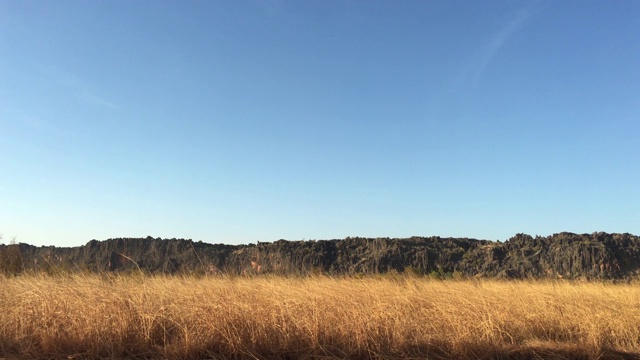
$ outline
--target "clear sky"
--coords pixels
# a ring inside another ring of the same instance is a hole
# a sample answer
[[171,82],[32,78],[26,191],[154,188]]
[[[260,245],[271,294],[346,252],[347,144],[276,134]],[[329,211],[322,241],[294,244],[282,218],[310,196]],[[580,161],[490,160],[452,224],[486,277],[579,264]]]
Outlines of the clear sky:
[[640,1],[249,1],[0,1],[0,231],[5,239],[40,245],[72,246],[114,237],[172,237],[233,244],[260,241],[343,238],[347,236],[449,236],[504,240],[519,232],[547,235],[563,231],[590,233],[596,231],[640,233]]

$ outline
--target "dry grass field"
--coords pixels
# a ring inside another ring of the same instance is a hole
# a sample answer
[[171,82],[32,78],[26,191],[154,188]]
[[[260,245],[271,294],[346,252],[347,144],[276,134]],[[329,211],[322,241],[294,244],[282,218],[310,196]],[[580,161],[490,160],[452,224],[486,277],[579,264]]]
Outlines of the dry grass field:
[[24,275],[15,277],[0,277],[0,358],[62,358],[265,359],[334,358],[357,359],[371,358],[490,359],[640,359],[640,286],[597,283],[556,282],[441,281],[422,278],[395,276],[357,278],[215,277],[194,278],[182,277],[83,275],[46,276],[40,275]]

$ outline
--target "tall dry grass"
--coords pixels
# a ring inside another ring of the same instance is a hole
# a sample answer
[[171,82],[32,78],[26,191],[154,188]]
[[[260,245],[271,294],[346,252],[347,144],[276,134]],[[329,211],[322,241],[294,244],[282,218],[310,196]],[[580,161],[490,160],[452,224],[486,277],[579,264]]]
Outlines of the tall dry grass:
[[407,277],[352,278],[216,277],[200,278],[86,275],[49,276],[27,275],[15,277],[0,277],[0,357],[41,358],[262,358],[431,358],[435,359],[546,358],[570,359],[635,358],[640,351],[640,286],[596,283],[467,281],[441,281]]

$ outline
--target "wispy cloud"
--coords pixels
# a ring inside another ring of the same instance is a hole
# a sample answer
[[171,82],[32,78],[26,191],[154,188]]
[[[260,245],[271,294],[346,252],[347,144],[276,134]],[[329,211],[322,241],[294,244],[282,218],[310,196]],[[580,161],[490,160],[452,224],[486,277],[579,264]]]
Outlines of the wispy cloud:
[[496,32],[492,34],[472,59],[469,66],[462,71],[461,75],[456,83],[458,85],[469,84],[476,85],[484,73],[487,67],[492,63],[509,39],[513,37],[530,16],[531,12],[529,6],[518,11]]
[[509,38],[519,29],[529,16],[529,12],[528,9],[522,9],[515,14],[515,15],[501,30],[494,34],[490,40],[485,46],[480,59],[479,64],[474,75],[474,84],[480,78],[485,69],[493,60]]
[[46,134],[47,137],[56,138],[61,138],[69,136],[69,132],[64,129],[45,119],[27,113],[23,113],[16,118],[20,121],[29,129],[33,132],[41,134]]
[[117,110],[121,108],[118,104],[102,96],[96,94],[100,93],[88,82],[71,73],[69,73],[58,68],[53,68],[51,73],[56,82],[70,90],[77,98],[79,100],[88,105],[106,108],[113,110]]
[[286,13],[286,8],[284,0],[260,0],[255,2],[255,5],[265,13],[267,17],[272,18],[276,18],[280,17]]
[[120,106],[104,98],[97,96],[94,94],[86,92],[78,93],[78,97],[83,101],[88,104],[97,106],[107,108],[114,110],[120,109]]
[[29,128],[39,132],[46,132],[51,131],[51,127],[49,123],[38,117],[27,114],[23,114],[20,118],[23,124],[27,125]]

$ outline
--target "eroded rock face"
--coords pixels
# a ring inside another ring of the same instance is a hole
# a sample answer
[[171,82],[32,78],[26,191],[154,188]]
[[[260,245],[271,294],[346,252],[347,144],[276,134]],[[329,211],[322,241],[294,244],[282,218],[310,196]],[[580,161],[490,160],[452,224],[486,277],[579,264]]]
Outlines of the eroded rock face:
[[[0,245],[0,269],[5,267],[15,269],[20,264],[21,269],[48,271],[61,270],[103,272],[140,270],[153,273],[214,273],[221,272],[237,274],[265,273],[288,274],[364,274],[409,271],[413,273],[465,276],[482,276],[496,278],[601,278],[620,279],[637,277],[640,272],[640,237],[629,234],[594,233],[590,234],[561,233],[546,237],[517,234],[505,243],[463,238],[418,237],[406,238],[369,238],[351,237],[339,240],[295,241],[280,240],[275,242],[244,245],[211,244],[181,239],[139,238],[121,238],[102,241],[92,240],[83,246],[70,248],[36,247],[27,244],[11,245]],[[20,257],[19,261],[15,259],[17,253]]]

